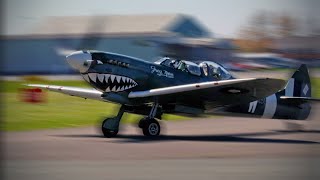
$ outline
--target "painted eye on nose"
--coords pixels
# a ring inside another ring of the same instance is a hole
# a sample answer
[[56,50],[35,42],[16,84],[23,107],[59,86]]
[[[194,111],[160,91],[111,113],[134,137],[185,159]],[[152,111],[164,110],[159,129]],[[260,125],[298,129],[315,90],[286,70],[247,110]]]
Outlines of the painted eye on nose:
[[83,64],[84,66],[89,67],[90,67],[90,65],[95,61],[91,60],[86,60]]

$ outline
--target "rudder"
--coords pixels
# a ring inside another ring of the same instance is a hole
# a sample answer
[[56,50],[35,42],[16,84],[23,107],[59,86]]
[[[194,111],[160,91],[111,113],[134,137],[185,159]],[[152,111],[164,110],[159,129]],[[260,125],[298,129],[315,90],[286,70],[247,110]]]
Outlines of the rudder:
[[304,64],[302,64],[295,72],[292,76],[288,81],[286,86],[284,90],[284,95],[290,97],[311,97],[311,86],[309,74],[307,66]]

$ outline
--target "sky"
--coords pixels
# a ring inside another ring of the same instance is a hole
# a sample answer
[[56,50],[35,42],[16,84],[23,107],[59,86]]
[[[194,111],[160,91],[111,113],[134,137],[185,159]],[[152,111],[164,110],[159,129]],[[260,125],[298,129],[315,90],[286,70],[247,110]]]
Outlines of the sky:
[[266,11],[272,13],[285,13],[303,20],[312,18],[319,21],[319,17],[320,0],[5,0],[2,6],[4,15],[4,27],[1,34],[21,34],[32,31],[41,20],[48,16],[104,15],[115,14],[168,14],[179,13],[191,15],[198,19],[201,23],[209,28],[216,36],[229,38],[236,37],[241,27],[245,26],[252,15],[259,11]]

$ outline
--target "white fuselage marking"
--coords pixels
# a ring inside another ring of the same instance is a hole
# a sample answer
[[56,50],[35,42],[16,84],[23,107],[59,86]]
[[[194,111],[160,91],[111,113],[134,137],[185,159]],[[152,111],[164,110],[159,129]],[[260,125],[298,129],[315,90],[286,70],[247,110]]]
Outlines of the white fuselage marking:
[[257,106],[258,101],[252,101],[254,102],[250,102],[248,112],[254,113]]
[[308,84],[306,84],[303,90],[304,95],[306,96],[309,90]]
[[288,81],[288,82],[285,88],[285,96],[293,97],[294,87],[294,83],[295,79],[294,78],[290,78]]
[[274,94],[270,96],[269,96],[266,98],[265,107],[262,117],[263,118],[272,118],[274,115],[276,111],[277,105],[277,99],[275,94]]

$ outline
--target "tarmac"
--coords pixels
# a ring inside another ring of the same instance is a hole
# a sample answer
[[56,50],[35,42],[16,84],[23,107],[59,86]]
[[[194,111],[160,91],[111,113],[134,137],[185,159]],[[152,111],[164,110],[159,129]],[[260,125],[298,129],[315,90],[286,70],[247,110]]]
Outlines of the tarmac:
[[235,179],[320,179],[319,165],[320,161],[320,114],[318,110],[320,106],[315,104],[311,116],[308,121],[282,121],[278,120],[222,117],[206,118],[181,121],[161,121],[162,129],[162,135],[156,138],[148,138],[143,136],[141,130],[135,125],[123,125],[119,136],[111,139],[102,137],[97,127],[57,129],[22,132],[5,132],[2,137],[3,143],[4,159],[3,163],[4,179],[111,179]]

